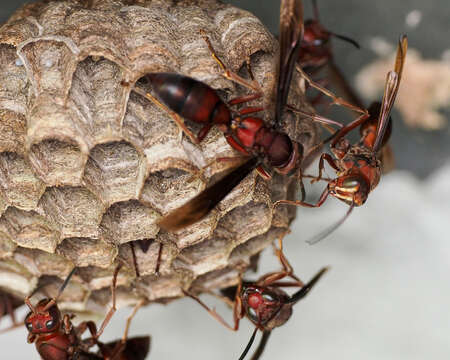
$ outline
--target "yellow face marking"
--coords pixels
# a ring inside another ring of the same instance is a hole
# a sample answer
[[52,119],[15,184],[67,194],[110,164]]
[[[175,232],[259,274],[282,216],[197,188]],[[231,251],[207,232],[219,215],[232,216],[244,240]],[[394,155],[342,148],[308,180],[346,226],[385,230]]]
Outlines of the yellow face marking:
[[346,195],[339,193],[335,193],[335,197],[336,197],[342,200],[349,202],[353,202],[353,196]]
[[359,189],[359,185],[351,188],[345,187],[340,187],[336,186],[335,189],[344,193],[356,193]]

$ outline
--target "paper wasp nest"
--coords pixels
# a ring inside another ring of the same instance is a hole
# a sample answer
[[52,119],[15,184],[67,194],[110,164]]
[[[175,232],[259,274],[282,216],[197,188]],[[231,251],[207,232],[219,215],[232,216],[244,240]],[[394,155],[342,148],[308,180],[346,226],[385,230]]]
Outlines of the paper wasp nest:
[[[94,309],[108,298],[112,272],[118,259],[128,264],[119,274],[119,298],[131,302],[140,297],[153,301],[163,301],[182,295],[180,289],[195,285],[205,287],[227,286],[236,282],[238,272],[249,265],[249,259],[286,230],[296,211],[281,206],[273,213],[272,204],[275,200],[294,197],[298,188],[294,178],[276,176],[270,183],[253,174],[246,179],[203,221],[175,234],[160,231],[157,221],[162,215],[179,206],[223,174],[229,163],[217,162],[202,175],[197,171],[218,157],[235,157],[239,155],[226,143],[224,135],[214,128],[200,145],[193,145],[168,115],[132,89],[146,72],[178,72],[198,79],[218,90],[225,100],[244,94],[247,90],[225,79],[199,34],[199,29],[205,29],[219,55],[230,68],[247,76],[244,64],[246,57],[251,55],[253,71],[267,93],[265,104],[272,103],[277,53],[277,42],[260,21],[248,12],[210,0],[183,1],[117,0],[50,1],[30,4],[18,10],[0,30],[0,287],[23,297],[40,284],[58,284],[74,266],[81,268],[65,292],[65,297],[72,297],[72,306],[81,311]],[[315,128],[310,121],[291,117],[286,120],[285,130],[307,148],[317,141]],[[304,100],[297,77],[293,83],[291,103],[302,108]],[[135,250],[141,278],[136,278],[132,258],[131,245]],[[150,240],[148,251],[144,253],[136,240]],[[266,120],[270,121],[270,111],[266,111]]]

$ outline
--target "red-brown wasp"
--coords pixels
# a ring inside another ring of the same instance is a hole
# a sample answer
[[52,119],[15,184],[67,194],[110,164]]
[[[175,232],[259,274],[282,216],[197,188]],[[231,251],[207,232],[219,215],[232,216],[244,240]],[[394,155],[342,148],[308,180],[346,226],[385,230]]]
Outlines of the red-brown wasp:
[[[310,244],[318,242],[339,226],[349,215],[355,206],[359,206],[365,203],[369,194],[377,185],[381,177],[382,169],[380,158],[380,152],[390,136],[391,119],[390,115],[399,87],[408,45],[407,38],[404,34],[399,41],[394,69],[387,74],[383,98],[381,104],[376,102],[370,106],[370,115],[363,115],[341,129],[334,136],[329,148],[335,157],[325,153],[321,155],[319,163],[319,173],[316,180],[321,180],[325,160],[337,173],[337,178],[328,180],[328,185],[316,203],[312,204],[301,201],[280,200],[274,205],[286,204],[310,207],[320,207],[329,195],[333,196],[350,205],[349,209],[344,217],[334,225],[309,241]],[[351,145],[345,137],[349,132],[360,126],[361,138],[358,143]]]
[[[282,266],[282,270],[266,274],[254,282],[246,281],[240,281],[237,287],[225,289],[223,295],[213,294],[233,307],[233,314],[234,324],[230,325],[214,310],[209,308],[205,303],[196,296],[188,291],[184,293],[195,300],[223,325],[229,329],[235,331],[239,330],[239,323],[242,318],[246,317],[255,325],[255,329],[239,360],[244,359],[255,339],[258,330],[263,332],[260,342],[251,360],[257,360],[262,353],[270,335],[273,329],[282,325],[288,321],[292,314],[292,308],[297,302],[305,297],[322,276],[329,269],[326,267],[321,269],[309,282],[305,284],[293,274],[291,266],[285,257],[282,251],[281,238],[280,241],[280,248],[275,250]],[[299,287],[301,288],[290,297],[281,287]],[[286,277],[291,277],[294,281],[279,281]]]
[[[262,94],[259,85],[254,81],[249,67],[251,82],[228,70],[224,64],[217,56],[208,38],[202,34],[213,57],[222,69],[226,77],[252,89],[254,93],[234,99],[225,104],[213,89],[201,82],[179,74],[163,73],[150,73],[145,76],[155,92],[164,104],[160,102],[150,94],[136,90],[163,108],[179,123],[183,122],[181,117],[204,125],[196,139],[200,142],[213,125],[218,126],[224,133],[229,144],[249,159],[230,173],[179,208],[170,213],[160,220],[159,225],[166,230],[174,231],[197,222],[205,216],[236,186],[255,168],[264,177],[270,177],[263,166],[273,169],[279,173],[286,174],[296,171],[301,181],[300,173],[301,161],[303,157],[303,146],[293,141],[284,133],[279,130],[282,114],[285,109],[291,81],[301,46],[301,40],[303,36],[303,9],[301,0],[282,0],[280,11],[280,50],[278,78],[276,89],[277,100],[275,106],[275,117],[273,126],[266,125],[261,118],[248,115],[265,109],[262,107],[246,107],[236,114],[231,111],[229,106],[260,98]],[[365,110],[360,109],[335,96],[331,92],[324,90],[337,103],[366,114]],[[336,122],[313,115],[314,120],[336,125]],[[312,81],[302,72],[308,82]]]
[[[74,317],[67,314],[63,316],[57,305],[57,301],[75,272],[76,268],[71,271],[61,286],[56,297],[52,298],[45,298],[39,301],[37,305],[32,305],[29,296],[25,300],[25,304],[31,309],[24,322],[29,332],[28,339],[29,344],[34,342],[38,352],[43,360],[61,360],[78,359],[93,360],[97,359],[144,360],[149,350],[150,337],[139,337],[127,339],[128,330],[132,318],[143,303],[138,303],[128,320],[124,335],[121,340],[108,343],[102,343],[98,339],[109,322],[116,309],[115,304],[115,293],[117,276],[121,267],[120,265],[114,270],[112,286],[112,305],[98,332],[95,323],[91,321],[81,322],[78,326],[74,326],[70,320]],[[84,340],[80,338],[87,328],[92,336]],[[90,348],[96,344],[100,348],[98,353],[90,352]]]
[[[317,71],[326,66],[328,70],[328,81],[339,88],[348,100],[359,108],[365,108],[360,98],[356,94],[334,61],[333,52],[331,48],[330,38],[335,37],[353,44],[356,48],[360,48],[358,43],[349,37],[337,34],[328,30],[320,23],[317,2],[316,0],[312,0],[314,13],[314,18],[305,20],[305,29],[298,62],[306,73],[311,76]],[[373,114],[380,114],[380,103],[373,103],[368,110],[370,117],[360,128],[362,137],[369,127],[376,128],[378,115],[374,116]],[[393,167],[393,157],[392,152],[389,146],[383,146],[381,150],[383,159],[382,165],[385,172]],[[385,138],[385,143],[389,137],[393,123],[390,120]]]
[[[298,62],[301,67],[309,76],[313,76],[322,69],[326,67],[328,76],[327,80],[337,85],[339,89],[345,93],[347,100],[361,108],[365,108],[354,94],[342,73],[335,63],[330,40],[332,36],[350,43],[359,49],[360,47],[358,43],[349,37],[337,34],[326,29],[320,22],[317,1],[313,0],[314,18],[305,20],[304,27],[304,35],[301,44],[301,49]],[[312,104],[317,103],[317,100],[311,100]],[[317,99],[323,95],[318,94]]]
[[333,61],[333,53],[331,47],[330,38],[335,37],[350,43],[357,48],[360,48],[359,44],[349,37],[337,34],[328,30],[320,22],[317,1],[313,0],[314,18],[305,20],[304,25],[304,33],[301,45],[301,50],[298,61],[307,73],[310,73]]

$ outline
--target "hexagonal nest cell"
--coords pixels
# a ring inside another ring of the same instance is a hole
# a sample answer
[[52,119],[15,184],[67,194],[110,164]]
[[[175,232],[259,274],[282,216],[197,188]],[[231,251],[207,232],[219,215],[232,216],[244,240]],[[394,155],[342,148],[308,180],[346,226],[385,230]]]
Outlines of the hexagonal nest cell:
[[[235,284],[241,271],[250,265],[250,259],[286,231],[296,212],[285,207],[273,208],[274,200],[296,197],[297,185],[294,178],[277,175],[270,181],[264,180],[254,172],[236,188],[203,220],[173,234],[159,229],[158,219],[197,194],[228,171],[232,165],[216,160],[220,157],[238,157],[238,153],[229,146],[221,132],[214,127],[200,144],[194,144],[181,131],[167,113],[135,91],[135,87],[150,86],[139,80],[148,72],[174,72],[193,77],[215,88],[224,100],[247,94],[248,90],[225,78],[199,33],[202,28],[211,40],[219,56],[230,69],[246,77],[245,59],[250,58],[252,69],[265,94],[262,102],[267,110],[262,115],[269,124],[272,115],[278,46],[276,40],[252,14],[214,0],[183,0],[172,2],[149,0],[108,0],[86,1],[64,0],[39,2],[23,6],[0,29],[0,288],[23,298],[43,283],[51,294],[74,266],[79,268],[70,284],[65,290],[61,302],[77,311],[98,311],[109,297],[108,287],[117,261],[125,264],[119,275],[119,298],[130,304],[141,299],[163,302],[181,296],[182,290],[191,287],[218,288]],[[292,139],[301,142],[306,151],[318,141],[316,126],[310,120],[291,115],[284,119],[283,127]],[[298,74],[294,74],[289,102],[299,108],[307,107]],[[214,165],[203,171],[199,171],[212,161]]]

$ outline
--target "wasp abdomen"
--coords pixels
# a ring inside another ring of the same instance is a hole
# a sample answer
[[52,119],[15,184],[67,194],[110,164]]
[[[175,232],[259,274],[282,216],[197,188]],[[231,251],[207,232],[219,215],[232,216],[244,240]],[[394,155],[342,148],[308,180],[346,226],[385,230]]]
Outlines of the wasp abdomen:
[[192,121],[199,123],[206,123],[227,124],[231,122],[231,114],[225,103],[220,99],[215,90],[203,83],[189,77],[173,73],[150,73],[145,76],[152,85],[154,91],[160,99],[171,109],[186,119]]

